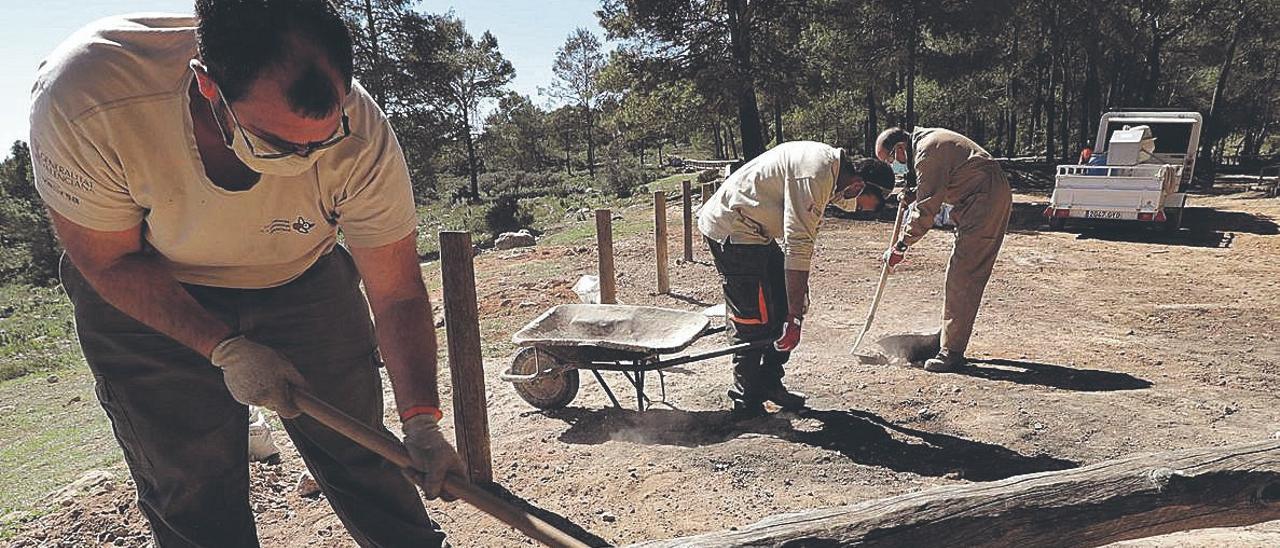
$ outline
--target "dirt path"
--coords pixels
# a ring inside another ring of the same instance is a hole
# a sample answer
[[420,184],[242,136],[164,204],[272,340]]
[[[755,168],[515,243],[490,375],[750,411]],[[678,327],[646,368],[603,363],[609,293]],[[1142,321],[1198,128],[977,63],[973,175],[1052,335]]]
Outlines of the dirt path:
[[[1280,374],[1280,282],[1276,274],[1280,201],[1238,193],[1194,198],[1184,235],[1171,237],[1128,229],[1059,233],[1039,232],[1037,197],[1018,195],[1014,226],[997,265],[970,354],[984,362],[964,374],[932,374],[908,366],[863,365],[847,354],[870,300],[889,223],[829,219],[819,240],[810,313],[802,344],[788,368],[787,384],[808,393],[813,411],[734,423],[727,413],[728,358],[676,368],[666,374],[667,405],[644,413],[610,408],[603,392],[585,375],[579,397],[566,410],[538,413],[497,378],[514,349],[506,340],[512,331],[553,304],[573,301],[572,282],[595,268],[593,248],[551,247],[529,251],[488,253],[478,258],[495,476],[508,489],[616,544],[742,526],[776,513],[845,504],[956,482],[992,480],[1024,473],[1067,468],[1130,454],[1261,439],[1280,431],[1280,409],[1274,397]],[[923,240],[893,278],[871,336],[935,328],[951,235],[939,230]],[[714,268],[700,263],[672,267],[672,287],[683,298],[651,295],[653,274],[649,236],[633,236],[617,241],[620,301],[694,310],[720,299]],[[258,526],[267,546],[346,545],[350,542],[323,502],[284,493],[263,507]],[[430,506],[458,546],[522,545],[518,535],[463,506]],[[1280,527],[1269,525],[1233,532],[1245,539],[1280,539]],[[1139,545],[1218,545],[1183,535]],[[83,500],[84,512],[120,499],[117,494]],[[295,473],[299,465],[291,460],[277,476]],[[709,338],[693,349],[713,348],[722,341]],[[679,234],[679,216],[672,215],[672,234]],[[621,391],[624,406],[633,402],[631,391]],[[626,383],[612,376],[615,390]]]

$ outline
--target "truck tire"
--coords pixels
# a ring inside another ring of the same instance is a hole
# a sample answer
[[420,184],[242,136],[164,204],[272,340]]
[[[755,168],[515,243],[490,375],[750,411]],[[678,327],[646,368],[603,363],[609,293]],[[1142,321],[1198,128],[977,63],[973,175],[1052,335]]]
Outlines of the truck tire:
[[1064,231],[1066,224],[1066,218],[1057,217],[1049,218],[1049,229],[1052,231]]
[[1179,208],[1165,208],[1166,219],[1163,224],[1163,230],[1168,233],[1176,233],[1181,229],[1185,207],[1181,207]]

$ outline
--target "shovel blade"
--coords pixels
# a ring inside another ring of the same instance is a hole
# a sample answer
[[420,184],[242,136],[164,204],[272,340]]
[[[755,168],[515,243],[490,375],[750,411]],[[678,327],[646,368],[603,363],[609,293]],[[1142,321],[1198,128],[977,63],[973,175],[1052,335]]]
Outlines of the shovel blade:
[[906,333],[889,335],[879,339],[875,342],[881,349],[881,354],[890,360],[918,363],[934,357],[940,349],[940,332],[933,332],[929,333]]

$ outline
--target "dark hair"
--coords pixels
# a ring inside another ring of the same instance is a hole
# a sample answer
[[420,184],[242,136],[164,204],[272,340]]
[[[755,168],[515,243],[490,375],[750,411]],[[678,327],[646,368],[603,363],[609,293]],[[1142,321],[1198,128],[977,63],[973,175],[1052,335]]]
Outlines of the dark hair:
[[298,70],[291,70],[294,81],[285,87],[287,99],[297,113],[310,117],[325,117],[338,106],[339,95],[312,58],[298,48],[298,40],[322,54],[350,87],[353,69],[352,39],[349,30],[330,0],[196,0],[197,44],[200,57],[219,86],[226,100],[232,102],[243,97],[257,78],[268,68],[299,65]]
[[863,193],[871,192],[877,195],[882,202],[885,198],[885,193],[893,188],[895,179],[892,168],[886,163],[873,158],[860,157],[848,160],[848,168],[853,175],[861,179],[866,184]]
[[892,127],[885,130],[877,136],[876,145],[877,150],[881,149],[890,150],[899,143],[905,143],[909,141],[910,137],[910,133],[898,127]]

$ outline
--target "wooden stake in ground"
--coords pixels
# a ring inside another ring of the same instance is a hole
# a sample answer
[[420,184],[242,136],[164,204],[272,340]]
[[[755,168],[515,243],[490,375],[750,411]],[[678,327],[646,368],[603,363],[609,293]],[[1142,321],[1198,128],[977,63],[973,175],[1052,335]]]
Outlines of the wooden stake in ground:
[[457,447],[472,482],[492,482],[492,468],[480,331],[478,321],[474,268],[474,254],[470,232],[446,231],[439,233],[448,357],[452,387]]
[[682,193],[683,221],[683,260],[687,263],[693,262],[693,255],[692,236],[693,230],[692,226],[693,222],[692,209],[692,182],[688,180],[681,181]]
[[709,199],[714,192],[715,188],[713,183],[704,183],[701,187],[701,195],[702,203],[706,204]]
[[598,250],[598,272],[600,291],[600,304],[616,304],[616,280],[614,272],[614,264],[612,234],[612,211],[608,209],[595,210]]
[[666,197],[664,191],[655,191],[654,196],[655,256],[656,270],[657,294],[665,294],[669,292],[668,251],[668,238],[666,204]]

